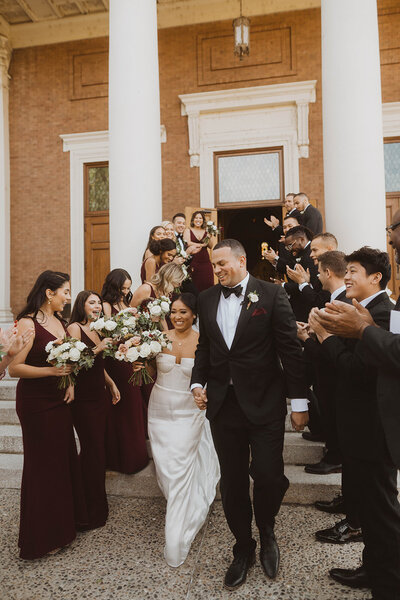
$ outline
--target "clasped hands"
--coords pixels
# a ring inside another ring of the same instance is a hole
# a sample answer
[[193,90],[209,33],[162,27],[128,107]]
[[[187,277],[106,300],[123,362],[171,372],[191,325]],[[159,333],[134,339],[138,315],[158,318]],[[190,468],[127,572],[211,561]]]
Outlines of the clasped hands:
[[[291,412],[291,419],[292,427],[297,431],[303,431],[309,420],[309,415],[308,411],[300,412]],[[195,387],[192,391],[195,403],[200,410],[205,410],[207,407],[207,402],[208,402],[206,390],[199,387]]]
[[362,334],[366,327],[376,325],[369,311],[364,307],[355,299],[349,304],[335,300],[326,304],[324,309],[313,308],[309,316],[309,326],[316,334],[319,340],[322,341],[331,335],[335,335],[347,338],[361,338]]

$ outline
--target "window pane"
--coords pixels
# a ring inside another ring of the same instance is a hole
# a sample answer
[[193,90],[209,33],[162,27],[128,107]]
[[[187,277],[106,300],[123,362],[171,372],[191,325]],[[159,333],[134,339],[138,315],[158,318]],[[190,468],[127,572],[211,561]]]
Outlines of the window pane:
[[385,179],[385,186],[386,192],[396,192],[400,191],[400,143],[385,143],[384,146]]
[[253,202],[269,200],[280,200],[280,157],[279,153],[272,153],[243,155],[219,157],[218,161],[219,195],[219,203],[244,202]]
[[109,171],[108,166],[101,166],[97,167],[88,167],[89,197],[88,208],[90,212],[99,211],[105,211],[109,210]]

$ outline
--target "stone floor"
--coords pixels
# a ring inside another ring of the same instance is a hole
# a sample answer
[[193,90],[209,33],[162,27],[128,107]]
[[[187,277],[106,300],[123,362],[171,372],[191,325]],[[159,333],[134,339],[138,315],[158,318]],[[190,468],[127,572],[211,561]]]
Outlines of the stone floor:
[[325,573],[330,566],[357,567],[362,548],[361,543],[341,547],[314,542],[313,531],[333,524],[334,517],[320,513],[309,506],[284,505],[279,516],[276,530],[282,556],[279,576],[273,583],[265,578],[258,563],[250,571],[247,582],[237,592],[226,592],[222,587],[224,572],[230,560],[231,537],[225,522],[220,501],[215,502],[207,522],[195,540],[186,563],[177,569],[168,568],[162,557],[165,502],[160,498],[132,498],[110,497],[110,515],[107,525],[102,529],[79,535],[72,545],[58,554],[30,562],[19,560],[17,552],[18,514],[19,494],[17,490],[0,490],[0,600],[7,600],[190,600],[262,599],[289,600],[327,600],[346,599],[359,600],[370,597],[369,591],[353,591],[334,583]]

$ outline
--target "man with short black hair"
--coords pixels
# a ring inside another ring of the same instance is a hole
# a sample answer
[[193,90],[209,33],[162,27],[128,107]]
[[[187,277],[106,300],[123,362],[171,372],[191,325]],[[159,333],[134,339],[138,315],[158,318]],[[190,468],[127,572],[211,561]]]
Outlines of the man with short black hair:
[[302,226],[303,225],[312,231],[314,235],[321,233],[323,230],[323,221],[322,216],[320,212],[317,208],[310,204],[308,196],[304,192],[300,192],[294,196],[294,205],[299,211],[301,215]]
[[[362,342],[332,335],[323,326],[324,313],[314,308],[309,321],[322,345],[322,350],[338,373],[336,395],[339,443],[343,454],[347,474],[352,483],[365,545],[362,566],[356,570],[342,569],[332,569],[329,574],[339,582],[352,587],[363,587],[372,585],[375,600],[391,600],[400,597],[399,527],[392,536],[390,526],[383,509],[385,505],[389,513],[397,516],[396,526],[398,524],[399,510],[395,506],[397,493],[396,486],[396,471],[391,462],[388,451],[386,432],[381,420],[379,410],[380,400],[377,396],[378,371],[374,365],[367,362]],[[390,313],[393,307],[385,291],[391,272],[388,254],[368,247],[364,247],[345,257],[348,263],[345,280],[347,298],[354,299],[368,310],[376,324],[385,329],[389,328]],[[340,535],[340,522],[330,529]]]
[[186,218],[184,213],[177,213],[173,216],[172,221],[173,225],[174,225],[176,240],[182,250],[185,250],[185,243],[183,239],[183,234],[186,228]]

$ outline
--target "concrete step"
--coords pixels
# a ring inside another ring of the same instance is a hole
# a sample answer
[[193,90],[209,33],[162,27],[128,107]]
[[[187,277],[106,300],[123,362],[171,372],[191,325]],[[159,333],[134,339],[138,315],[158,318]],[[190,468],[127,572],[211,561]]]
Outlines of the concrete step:
[[16,405],[15,400],[0,400],[0,425],[11,424],[15,425],[19,424],[19,420],[16,411]]
[[22,435],[22,431],[20,425],[4,424],[0,426],[0,453],[11,454],[22,454],[23,450]]
[[323,453],[324,443],[320,442],[309,442],[301,437],[301,433],[293,432],[286,432],[285,437],[284,450],[283,455],[285,464],[292,465],[301,465],[317,463],[321,460]]
[[4,400],[15,400],[17,380],[4,379],[0,381],[0,402]]

